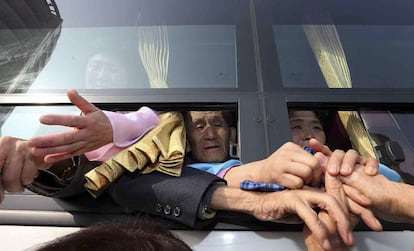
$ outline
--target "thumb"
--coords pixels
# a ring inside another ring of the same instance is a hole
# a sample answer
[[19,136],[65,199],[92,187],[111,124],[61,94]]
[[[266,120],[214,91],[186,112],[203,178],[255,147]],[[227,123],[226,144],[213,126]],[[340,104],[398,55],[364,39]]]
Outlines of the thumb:
[[73,89],[69,89],[67,92],[67,95],[70,101],[81,110],[83,114],[86,114],[99,110],[98,108],[89,102],[81,96]]

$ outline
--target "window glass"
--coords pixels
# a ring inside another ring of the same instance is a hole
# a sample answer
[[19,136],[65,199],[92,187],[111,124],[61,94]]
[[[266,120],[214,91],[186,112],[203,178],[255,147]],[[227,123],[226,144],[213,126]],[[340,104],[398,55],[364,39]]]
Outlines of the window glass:
[[[5,93],[74,88],[78,89],[139,88],[237,88],[236,49],[236,30],[235,3],[223,4],[227,17],[223,11],[203,13],[207,10],[201,5],[182,0],[174,1],[175,4],[143,0],[137,1],[127,0],[119,1],[76,0],[71,2],[56,0],[54,8],[42,12],[46,20],[52,16],[55,22],[31,24],[30,18],[24,19],[23,27],[15,27],[8,25],[0,29],[0,44],[2,51],[0,55],[1,93]],[[9,15],[2,16],[2,22],[7,24],[14,22],[13,16],[22,14],[18,8],[9,8]]]
[[73,129],[68,127],[58,126],[44,125],[39,122],[39,117],[44,114],[63,114],[80,115],[80,110],[73,106],[21,106],[17,107],[7,106],[2,106],[0,110],[0,136],[11,136],[24,139],[30,138],[34,136],[46,135],[65,131]]
[[412,131],[414,124],[414,114],[410,112],[372,111],[340,111],[321,109],[289,108],[289,122],[292,139],[293,142],[302,146],[308,146],[309,139],[314,138],[327,145],[332,149],[341,149],[345,151],[352,148],[356,150],[364,156],[371,156],[377,159],[381,163],[397,171],[401,176],[405,183],[414,184],[414,143],[414,135]]
[[282,81],[284,87],[325,88],[412,88],[412,66],[414,62],[413,44],[414,38],[414,26],[410,25],[302,25],[295,24],[284,25],[273,25],[274,40],[276,46]]
[[63,27],[58,43],[49,63],[32,84],[31,89],[47,89],[52,86],[64,89],[71,87],[79,89],[138,88],[200,88],[205,87],[225,88],[236,87],[235,42],[235,27],[230,25],[214,26],[202,25],[190,26],[154,26],[67,28]]
[[398,171],[406,183],[414,184],[414,135],[412,129],[414,125],[414,115],[412,112],[408,113],[384,111],[364,111],[360,113],[366,128],[371,137],[374,141],[376,153],[377,156],[380,161]]

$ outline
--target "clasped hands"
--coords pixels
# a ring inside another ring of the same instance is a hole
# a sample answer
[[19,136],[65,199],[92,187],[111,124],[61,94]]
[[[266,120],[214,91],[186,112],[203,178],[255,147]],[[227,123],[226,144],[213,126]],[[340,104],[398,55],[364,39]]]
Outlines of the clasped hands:
[[[341,228],[345,226],[338,226],[338,221],[332,211],[324,210],[324,206],[319,207],[321,209],[317,214],[318,222],[326,235],[322,240],[317,231],[311,231],[309,225],[305,224],[303,232],[308,250],[348,250],[348,247],[354,244],[352,229],[361,218],[366,225],[375,231],[382,231],[382,226],[370,208],[371,202],[361,191],[348,185],[343,184],[342,177],[347,177],[357,168],[363,169],[366,174],[372,176],[377,174],[378,170],[378,162],[373,158],[366,158],[361,156],[354,150],[350,150],[346,152],[339,150],[331,151],[328,147],[323,145],[315,139],[311,139],[310,146],[317,152],[314,156],[318,163],[316,163],[304,153],[302,154],[289,153],[285,152],[283,156],[290,156],[291,162],[287,161],[291,165],[289,170],[293,170],[291,173],[284,172],[285,180],[278,181],[280,184],[292,188],[300,188],[308,190],[322,190],[338,203],[343,213],[347,216],[348,224],[347,228]],[[289,150],[300,151],[296,146],[290,146]],[[301,170],[304,173],[299,173],[294,170]]]

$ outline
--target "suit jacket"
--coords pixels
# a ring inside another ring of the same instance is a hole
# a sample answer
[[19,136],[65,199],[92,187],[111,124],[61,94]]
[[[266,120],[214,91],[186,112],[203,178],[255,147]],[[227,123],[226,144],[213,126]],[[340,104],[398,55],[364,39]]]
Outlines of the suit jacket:
[[[134,213],[137,212],[142,212],[172,220],[193,228],[200,228],[207,224],[211,223],[212,220],[200,220],[198,216],[200,207],[202,205],[204,196],[210,193],[217,183],[226,183],[216,176],[203,171],[184,166],[180,177],[176,177],[157,172],[153,172],[148,174],[130,173],[122,175],[107,191],[110,198],[126,212]],[[32,184],[26,187],[32,191],[47,196],[66,199],[69,201],[76,203],[76,197],[82,197],[83,201],[87,192],[83,186],[85,182],[84,174],[99,164],[99,162],[90,162],[82,155],[79,159],[75,159],[59,162],[46,171],[40,170],[40,174]],[[89,200],[95,200],[91,195]]]
[[159,216],[182,223],[188,226],[194,227],[201,226],[198,221],[199,208],[202,203],[203,197],[209,189],[213,189],[213,184],[220,182],[225,182],[216,176],[199,170],[183,166],[181,177],[176,177],[157,172],[143,175],[136,173],[129,175],[124,175],[118,180],[108,189],[108,193],[115,202],[127,210],[144,212]]

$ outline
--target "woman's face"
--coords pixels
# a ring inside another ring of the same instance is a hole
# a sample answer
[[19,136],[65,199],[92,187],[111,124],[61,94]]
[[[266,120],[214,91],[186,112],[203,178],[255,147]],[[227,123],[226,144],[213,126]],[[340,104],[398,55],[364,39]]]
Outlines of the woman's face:
[[289,114],[290,127],[292,136],[292,142],[293,142],[301,146],[309,146],[309,141],[311,138],[315,138],[323,144],[325,144],[326,140],[326,136],[324,132],[324,128],[323,128],[321,123],[313,111],[290,111]]

